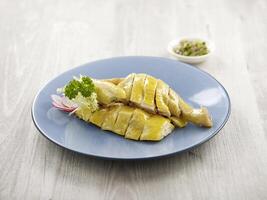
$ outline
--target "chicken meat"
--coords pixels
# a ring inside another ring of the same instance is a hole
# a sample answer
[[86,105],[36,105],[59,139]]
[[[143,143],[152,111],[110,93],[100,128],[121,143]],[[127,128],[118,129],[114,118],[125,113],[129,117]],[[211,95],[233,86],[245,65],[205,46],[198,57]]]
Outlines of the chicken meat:
[[132,107],[136,107],[146,111],[152,114],[157,114],[165,117],[171,120],[174,125],[178,127],[182,127],[186,126],[187,122],[190,122],[197,125],[207,127],[212,127],[212,120],[207,108],[202,106],[198,109],[194,108],[185,102],[168,84],[161,80],[149,75],[145,74],[137,74],[133,73],[124,78],[118,78],[99,80],[94,79],[93,81],[96,87],[97,98],[99,103],[106,106],[111,104],[120,102],[124,104]]

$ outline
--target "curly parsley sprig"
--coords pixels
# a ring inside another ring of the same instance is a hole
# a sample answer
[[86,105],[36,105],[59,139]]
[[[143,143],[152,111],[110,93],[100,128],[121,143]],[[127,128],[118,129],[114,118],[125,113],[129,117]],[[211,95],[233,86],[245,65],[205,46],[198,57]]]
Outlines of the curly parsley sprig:
[[78,94],[80,92],[82,96],[87,97],[91,96],[91,94],[95,92],[95,87],[93,83],[93,82],[90,77],[85,76],[81,76],[80,79],[74,79],[69,82],[64,88],[64,92],[65,96],[66,96],[70,99],[74,99]]

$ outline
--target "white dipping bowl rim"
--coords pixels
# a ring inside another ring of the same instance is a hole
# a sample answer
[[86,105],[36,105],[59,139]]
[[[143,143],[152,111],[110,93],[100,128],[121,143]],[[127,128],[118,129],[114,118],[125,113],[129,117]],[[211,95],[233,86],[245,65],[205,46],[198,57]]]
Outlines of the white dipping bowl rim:
[[[180,37],[171,41],[168,45],[167,49],[170,54],[175,57],[179,60],[188,63],[199,63],[205,61],[215,50],[214,44],[209,40],[204,38],[196,37]],[[178,54],[174,51],[174,47],[178,45],[179,45],[180,41],[182,41],[183,40],[187,40],[191,41],[196,40],[204,41],[206,44],[209,51],[208,54],[203,55],[199,56],[186,56]]]

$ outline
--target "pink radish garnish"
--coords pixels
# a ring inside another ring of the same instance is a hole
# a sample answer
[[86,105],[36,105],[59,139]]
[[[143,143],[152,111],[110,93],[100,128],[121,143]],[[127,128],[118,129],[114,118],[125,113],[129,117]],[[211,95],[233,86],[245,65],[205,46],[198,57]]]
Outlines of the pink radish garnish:
[[69,108],[60,106],[54,102],[52,102],[52,105],[56,108],[60,110],[68,112],[71,112],[76,109],[74,108]]
[[51,95],[51,97],[53,101],[52,100],[52,105],[58,109],[66,112],[74,112],[78,107],[77,105],[69,100],[65,97],[61,97],[57,95]]
[[67,98],[66,97],[62,97],[62,104],[67,107],[72,108],[77,108],[78,106],[78,105]]
[[78,106],[77,108],[70,112],[69,115],[71,115],[77,111],[78,110]]
[[51,95],[51,97],[52,101],[58,104],[59,105],[63,105],[62,102],[62,97],[61,97],[57,95]]

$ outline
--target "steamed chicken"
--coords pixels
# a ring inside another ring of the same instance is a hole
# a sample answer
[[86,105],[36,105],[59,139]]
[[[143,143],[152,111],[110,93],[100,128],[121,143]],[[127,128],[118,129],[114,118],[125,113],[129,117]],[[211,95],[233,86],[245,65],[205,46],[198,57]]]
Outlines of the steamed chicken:
[[162,139],[173,130],[175,126],[182,128],[189,122],[201,126],[208,127],[212,127],[212,121],[207,109],[204,106],[199,109],[194,109],[189,105],[173,90],[164,82],[146,74],[135,74],[133,73],[124,78],[117,78],[101,80],[93,79],[82,77],[71,82],[59,91],[65,95],[63,97],[53,96],[53,105],[58,108],[75,114],[80,118],[95,125],[100,127],[104,130],[112,131],[129,139],[138,140],[148,140],[157,141]]

